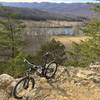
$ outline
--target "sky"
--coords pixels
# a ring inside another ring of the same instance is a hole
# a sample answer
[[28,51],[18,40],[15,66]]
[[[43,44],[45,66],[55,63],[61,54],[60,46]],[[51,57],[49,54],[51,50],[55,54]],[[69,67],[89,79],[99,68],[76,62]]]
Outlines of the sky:
[[22,0],[24,1],[20,0],[0,0],[0,2],[58,2],[56,3],[63,2],[68,3],[81,2],[95,2],[97,0]]

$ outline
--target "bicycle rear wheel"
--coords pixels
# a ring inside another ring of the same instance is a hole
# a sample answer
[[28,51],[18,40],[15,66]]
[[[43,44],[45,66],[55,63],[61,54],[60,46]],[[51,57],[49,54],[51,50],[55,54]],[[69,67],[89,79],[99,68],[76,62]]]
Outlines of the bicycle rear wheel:
[[14,98],[18,99],[22,99],[24,95],[32,89],[34,88],[35,83],[34,78],[26,76],[27,77],[22,78],[16,85],[13,90],[13,94]]
[[52,76],[53,78],[57,70],[58,64],[56,62],[52,61],[53,62],[50,62],[46,68],[45,73],[45,77],[48,79],[52,78]]

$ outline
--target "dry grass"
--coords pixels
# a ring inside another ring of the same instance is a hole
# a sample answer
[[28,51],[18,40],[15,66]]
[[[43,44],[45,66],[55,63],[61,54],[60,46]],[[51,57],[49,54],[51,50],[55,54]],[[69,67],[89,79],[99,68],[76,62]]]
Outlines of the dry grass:
[[73,42],[80,43],[81,40],[84,41],[88,39],[88,37],[84,36],[54,36],[51,38],[53,38],[58,41],[59,41],[65,45],[66,46],[67,45],[71,45]]

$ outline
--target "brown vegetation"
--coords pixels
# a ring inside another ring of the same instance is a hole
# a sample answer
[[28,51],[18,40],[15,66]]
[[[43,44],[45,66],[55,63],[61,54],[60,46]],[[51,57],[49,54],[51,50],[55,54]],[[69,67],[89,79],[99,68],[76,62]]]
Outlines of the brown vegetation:
[[52,38],[56,39],[55,40],[59,41],[65,45],[66,47],[66,45],[70,45],[74,42],[79,43],[82,41],[80,40],[84,41],[90,37],[84,36],[53,36]]

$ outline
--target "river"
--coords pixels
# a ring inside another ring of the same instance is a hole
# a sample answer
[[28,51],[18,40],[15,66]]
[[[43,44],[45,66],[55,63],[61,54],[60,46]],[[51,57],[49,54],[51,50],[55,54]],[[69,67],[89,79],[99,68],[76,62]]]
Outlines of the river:
[[60,28],[34,28],[32,29],[33,33],[37,34],[41,34],[39,33],[43,34],[44,33],[52,35],[69,35],[67,34],[72,35],[74,32],[73,28],[69,27],[62,27]]

